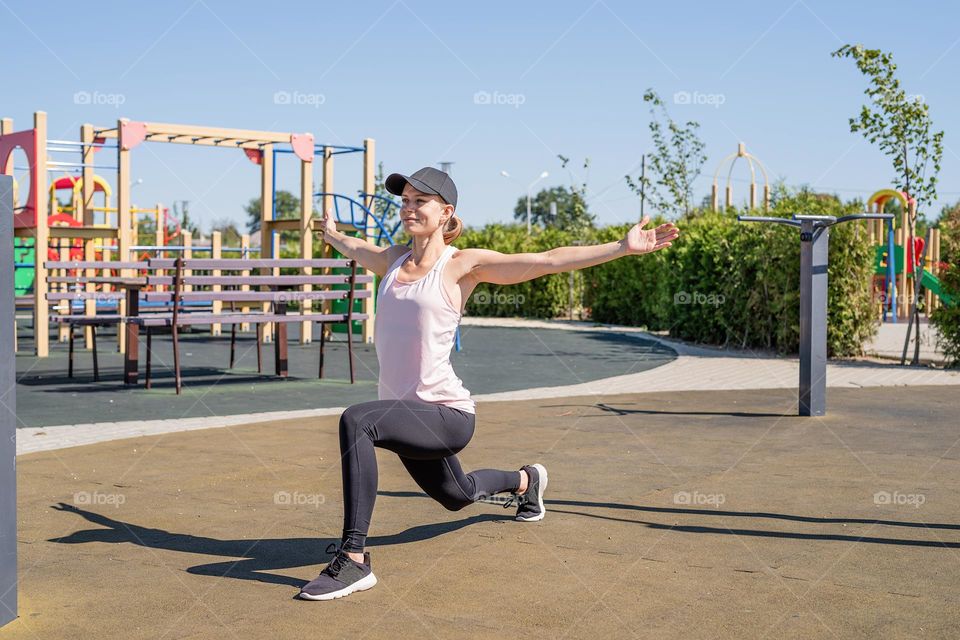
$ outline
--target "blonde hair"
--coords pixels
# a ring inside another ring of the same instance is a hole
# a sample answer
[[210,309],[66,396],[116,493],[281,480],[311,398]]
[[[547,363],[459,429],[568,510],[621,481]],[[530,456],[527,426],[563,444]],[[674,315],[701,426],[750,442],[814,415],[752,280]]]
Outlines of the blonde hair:
[[463,231],[463,224],[459,217],[458,218],[454,212],[445,224],[443,232],[443,239],[445,244],[449,245],[459,237]]

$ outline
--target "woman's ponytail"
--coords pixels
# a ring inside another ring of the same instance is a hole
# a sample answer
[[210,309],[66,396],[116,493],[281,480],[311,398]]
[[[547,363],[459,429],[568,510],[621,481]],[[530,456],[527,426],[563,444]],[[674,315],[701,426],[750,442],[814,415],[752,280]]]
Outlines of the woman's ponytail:
[[463,230],[463,225],[461,220],[454,213],[448,220],[444,228],[443,235],[444,244],[449,245],[459,237]]

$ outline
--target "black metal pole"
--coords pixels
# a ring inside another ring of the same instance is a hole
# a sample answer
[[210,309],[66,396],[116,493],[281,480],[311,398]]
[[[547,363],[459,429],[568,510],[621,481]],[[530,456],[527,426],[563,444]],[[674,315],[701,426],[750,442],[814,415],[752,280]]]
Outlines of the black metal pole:
[[827,277],[829,226],[818,226],[814,221],[805,220],[801,222],[800,311],[800,357],[799,412],[800,416],[820,416],[825,414],[826,402],[826,365],[827,297],[828,286]]
[[892,214],[862,213],[837,217],[820,215],[794,215],[793,219],[767,216],[737,216],[740,222],[764,222],[799,227],[801,236],[800,301],[800,365],[798,411],[800,416],[820,416],[826,413],[827,296],[828,290],[829,230],[833,224],[862,219],[893,219]]

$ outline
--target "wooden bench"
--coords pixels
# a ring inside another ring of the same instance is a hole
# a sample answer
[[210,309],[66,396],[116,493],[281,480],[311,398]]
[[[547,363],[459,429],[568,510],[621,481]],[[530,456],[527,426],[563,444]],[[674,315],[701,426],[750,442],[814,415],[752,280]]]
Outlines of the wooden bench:
[[[111,273],[121,269],[137,270],[147,265],[142,262],[91,261],[46,261],[45,266],[51,275],[47,276],[48,290],[46,297],[51,307],[50,324],[66,326],[69,344],[68,377],[73,379],[74,365],[75,326],[90,327],[94,380],[99,382],[99,371],[96,339],[98,327],[119,325],[124,319],[118,312],[120,303],[127,296],[122,287],[131,279],[114,276],[97,276],[96,273]],[[80,313],[75,313],[73,307],[75,302],[82,302],[85,307],[92,302],[93,315],[86,313],[87,309]],[[110,303],[112,313],[99,313],[96,308],[100,302]],[[117,286],[121,288],[110,291]]]
[[[231,324],[230,368],[235,364],[236,324],[253,324],[257,326],[258,371],[262,371],[261,328],[268,324],[274,326],[275,366],[277,376],[287,376],[287,325],[292,322],[319,322],[321,326],[319,377],[323,376],[325,336],[324,328],[327,323],[347,322],[348,359],[351,383],[355,382],[352,347],[352,321],[367,319],[367,314],[353,312],[353,300],[372,295],[363,286],[374,278],[370,275],[357,275],[357,261],[345,259],[236,259],[152,259],[129,266],[138,272],[138,277],[109,279],[72,276],[71,283],[86,285],[110,284],[124,291],[67,291],[47,294],[50,301],[97,300],[124,300],[126,307],[124,315],[109,321],[124,324],[126,343],[124,383],[130,385],[138,382],[140,327],[146,331],[146,387],[151,385],[152,332],[159,327],[169,328],[172,334],[175,383],[178,395],[182,387],[179,350],[179,328],[188,326]],[[305,313],[303,307],[322,300],[347,300],[347,310],[342,313]],[[90,317],[73,314],[51,314],[51,320],[70,323],[79,325],[107,321],[107,316]],[[57,263],[57,267],[64,269],[102,268],[103,264],[114,265],[118,263],[83,263]],[[350,269],[349,274],[314,274],[314,269]],[[299,302],[302,313],[289,314],[287,306]],[[280,275],[281,269],[294,269],[301,272],[295,275]],[[160,304],[160,311],[149,312],[145,304]],[[190,307],[200,302],[209,303],[201,311]],[[251,270],[258,270],[264,275],[250,275]],[[335,285],[346,285],[345,289],[331,289]],[[209,272],[213,275],[193,275],[198,272]]]

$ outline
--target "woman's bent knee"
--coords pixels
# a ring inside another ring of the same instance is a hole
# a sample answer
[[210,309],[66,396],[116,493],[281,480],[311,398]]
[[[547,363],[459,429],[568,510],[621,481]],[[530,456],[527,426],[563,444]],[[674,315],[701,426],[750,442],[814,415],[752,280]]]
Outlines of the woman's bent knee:
[[472,503],[473,501],[444,499],[444,500],[439,501],[446,510],[454,512],[461,510]]
[[358,434],[362,427],[361,416],[362,412],[353,406],[346,409],[341,415],[339,423],[339,430],[341,435],[346,437],[351,441],[356,440]]

